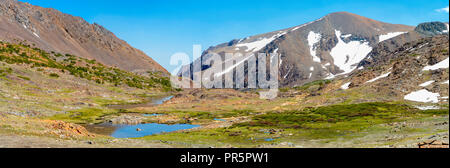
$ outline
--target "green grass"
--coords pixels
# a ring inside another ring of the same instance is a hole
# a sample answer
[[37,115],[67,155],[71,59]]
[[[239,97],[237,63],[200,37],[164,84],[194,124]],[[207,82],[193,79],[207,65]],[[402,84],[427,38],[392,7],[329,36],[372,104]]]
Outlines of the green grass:
[[10,68],[8,68],[0,67],[0,77],[5,77],[6,75],[11,74],[13,70]]
[[240,124],[243,126],[255,126],[287,128],[308,128],[310,124],[325,123],[331,123],[369,121],[373,121],[376,123],[380,123],[377,121],[391,121],[395,119],[419,113],[426,114],[448,114],[448,110],[437,110],[423,111],[404,105],[385,103],[380,103],[375,103],[350,104],[346,105],[336,105],[313,108],[308,108],[298,111],[288,111],[281,113],[271,113],[255,117],[251,122]]
[[48,118],[54,120],[58,120],[79,124],[94,124],[103,122],[102,117],[109,115],[113,115],[118,113],[118,111],[116,110],[107,109],[91,108],[84,108],[82,109],[70,111],[64,114],[58,114]]
[[319,80],[312,82],[304,84],[304,85],[298,87],[294,87],[294,89],[299,90],[307,90],[314,87],[314,88],[318,88],[323,87],[323,86],[332,82],[331,80]]
[[55,73],[52,73],[48,76],[55,78],[59,78],[60,76],[59,75]]
[[354,133],[378,124],[394,122],[405,118],[419,116],[444,115],[448,115],[448,109],[422,111],[406,105],[376,102],[374,103],[368,103],[341,105],[336,105],[313,108],[308,108],[298,111],[288,111],[281,113],[271,113],[254,117],[252,121],[236,125],[235,127],[265,127],[272,128],[295,129],[307,130],[306,133],[308,137],[317,138],[328,138],[337,136],[343,133]]
[[215,129],[194,131],[181,133],[172,133],[156,135],[148,136],[138,139],[151,140],[168,141],[173,143],[172,145],[183,147],[190,147],[194,146],[205,147],[211,146],[218,147],[226,147],[231,144],[235,147],[255,147],[261,144],[270,144],[276,141],[265,141],[265,139],[272,138],[276,138],[272,135],[266,135],[258,133],[259,127],[247,128],[236,128],[221,128]]
[[[256,116],[249,122],[234,125],[230,127],[204,130],[198,130],[182,133],[171,133],[158,135],[154,135],[141,138],[147,140],[158,140],[167,141],[182,147],[190,147],[198,145],[221,147],[225,147],[229,145],[236,147],[256,147],[260,145],[284,142],[295,142],[315,140],[320,140],[321,143],[335,143],[339,141],[348,141],[365,136],[371,133],[378,133],[389,132],[390,128],[380,124],[433,118],[433,115],[445,116],[449,114],[448,109],[422,111],[404,104],[392,103],[384,103],[376,102],[370,103],[336,105],[313,108],[309,108],[302,110],[286,111],[279,113],[272,113]],[[426,132],[427,131],[413,128],[404,128],[404,133]],[[264,130],[274,129],[283,130],[275,134],[268,134]],[[264,141],[268,138],[272,138],[275,141]]]

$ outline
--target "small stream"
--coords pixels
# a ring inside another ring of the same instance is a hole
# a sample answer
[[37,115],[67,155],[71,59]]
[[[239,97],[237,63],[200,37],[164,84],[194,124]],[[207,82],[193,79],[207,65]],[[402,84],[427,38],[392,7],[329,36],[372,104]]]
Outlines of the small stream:
[[[198,125],[184,124],[177,124],[173,125],[152,123],[133,125],[114,124],[108,123],[101,123],[103,124],[89,125],[83,125],[87,130],[93,133],[111,136],[115,138],[137,138],[157,134],[171,132],[199,127]],[[151,107],[163,104],[164,102],[168,101],[174,97],[172,96],[168,96],[164,97],[154,97],[150,98],[148,102],[139,104],[110,105],[107,107],[114,109],[130,109],[140,107]],[[143,116],[148,117],[156,117],[162,114],[143,114]]]

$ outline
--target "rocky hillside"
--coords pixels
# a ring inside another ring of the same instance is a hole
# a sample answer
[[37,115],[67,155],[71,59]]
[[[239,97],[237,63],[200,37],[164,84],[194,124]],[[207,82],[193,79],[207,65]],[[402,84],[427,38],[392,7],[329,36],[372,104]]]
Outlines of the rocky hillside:
[[449,35],[437,35],[439,36],[428,37],[407,43],[393,51],[385,50],[381,52],[377,59],[374,59],[372,64],[367,64],[362,68],[354,72],[345,80],[345,84],[340,88],[345,90],[353,88],[370,86],[370,89],[380,93],[385,93],[387,97],[398,98],[397,100],[405,100],[423,103],[443,103],[448,105],[449,85]]
[[[346,12],[339,12],[330,14],[315,21],[298,26],[282,30],[231,41],[217,46],[212,47],[203,53],[202,59],[207,59],[213,52],[224,56],[224,53],[261,53],[277,53],[280,55],[279,66],[279,81],[281,86],[296,86],[322,79],[329,79],[333,78],[337,75],[349,73],[356,69],[358,64],[367,56],[378,43],[399,35],[412,31],[415,27],[385,23]],[[181,69],[180,74],[184,74],[189,73],[189,65]],[[209,67],[205,66],[203,70]]]
[[[159,73],[150,73],[146,76],[137,75],[137,74],[112,67],[106,66],[94,60],[83,58],[68,54],[54,53],[56,52],[47,53],[46,51],[23,44],[13,44],[0,41],[0,64],[10,64],[28,67],[29,71],[40,72],[54,78],[58,78],[63,75],[69,75],[78,78],[86,79],[97,83],[117,86],[124,86],[142,89],[156,89],[171,90],[170,80]],[[8,70],[0,69],[0,77],[8,76],[12,70]],[[30,79],[27,77],[22,77],[26,80]]]
[[116,37],[114,34],[98,24],[91,24],[79,17],[75,17],[68,14],[65,14],[53,9],[44,8],[21,2],[14,0],[1,0],[0,5],[0,40],[16,43],[25,41],[28,44],[33,45],[49,52],[67,53],[89,59],[94,59],[108,66],[114,66],[127,71],[144,72],[150,71],[168,74],[168,72],[151,58],[141,51],[132,47],[124,41]]
[[417,26],[414,30],[397,36],[379,43],[376,45],[363,61],[361,61],[358,67],[367,66],[367,65],[376,64],[380,60],[388,60],[392,59],[387,57],[396,55],[388,54],[394,51],[401,47],[407,43],[416,41],[423,38],[436,36],[437,35],[443,35],[448,34],[449,28],[448,23],[436,22],[428,22],[426,23],[422,23]]

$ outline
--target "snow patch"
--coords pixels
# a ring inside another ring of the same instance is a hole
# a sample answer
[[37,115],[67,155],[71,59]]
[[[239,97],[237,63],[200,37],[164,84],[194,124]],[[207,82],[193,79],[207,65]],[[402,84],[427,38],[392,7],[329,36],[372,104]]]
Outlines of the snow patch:
[[293,68],[289,68],[288,72],[285,74],[283,78],[286,79],[287,77],[290,73],[292,69]]
[[379,42],[380,42],[393,38],[402,34],[406,33],[408,32],[392,32],[384,35],[380,35],[379,38]]
[[342,74],[346,74],[351,72],[356,69],[356,64],[357,64],[361,61],[372,51],[372,47],[369,46],[369,42],[353,41],[348,42],[350,43],[346,43],[339,37],[341,36],[341,32],[337,30],[335,30],[336,35],[338,39],[338,42],[336,46],[331,50],[330,54],[333,58],[334,60],[334,64],[344,71]]
[[449,80],[446,81],[441,83],[442,84],[447,84],[448,85],[449,84]]
[[419,86],[423,87],[427,87],[428,86],[435,82],[433,79],[432,81],[428,81],[419,85]]
[[383,74],[382,75],[375,78],[366,82],[367,83],[371,83],[383,78],[388,77],[391,73],[390,71],[389,73]]
[[278,61],[280,57],[279,58],[278,52],[279,48],[276,48],[273,52],[273,53],[270,59],[270,63],[271,63],[273,62],[273,58],[276,56],[278,56]]
[[446,58],[446,59],[436,64],[431,66],[427,66],[423,68],[423,71],[435,70],[440,69],[444,69],[449,68],[449,58]]
[[294,31],[306,26],[319,21],[323,19],[324,18],[320,18],[320,19],[310,22],[304,24],[296,27],[291,30],[292,31]]
[[335,78],[336,76],[334,74],[330,73],[329,74],[325,79],[330,80]]
[[315,45],[319,42],[321,38],[321,34],[317,33],[315,33],[312,31],[310,31],[308,35],[308,42],[310,49],[311,56],[313,57],[313,61],[316,62],[320,63],[321,61],[321,59],[320,58],[316,56],[316,49]]
[[447,30],[444,30],[441,32],[445,33],[449,33],[449,24],[446,23]]
[[344,35],[341,35],[342,38],[347,38],[352,36],[352,34],[348,34]]
[[346,83],[340,87],[341,89],[345,90],[349,89],[349,87],[352,82],[347,82],[349,83]]
[[413,106],[416,108],[422,110],[429,110],[440,109],[440,107],[434,106]]
[[427,103],[431,102],[434,103],[438,103],[439,101],[440,94],[438,93],[434,93],[430,92],[425,89],[417,91],[416,91],[409,94],[404,97],[405,100],[408,100],[418,102],[422,102]]

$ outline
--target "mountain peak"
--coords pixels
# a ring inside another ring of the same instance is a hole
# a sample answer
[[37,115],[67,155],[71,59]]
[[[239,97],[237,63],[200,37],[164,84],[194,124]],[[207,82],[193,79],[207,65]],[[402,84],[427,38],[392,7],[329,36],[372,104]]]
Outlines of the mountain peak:
[[423,35],[428,36],[432,36],[449,33],[449,25],[450,24],[446,23],[436,21],[434,22],[427,22],[419,24],[415,29],[415,31]]
[[352,18],[358,20],[358,21],[369,22],[374,22],[374,23],[378,22],[382,23],[379,21],[377,21],[363,16],[348,12],[343,11],[341,12],[334,12],[329,14],[324,17],[326,17],[330,19],[341,19],[345,18],[348,19]]
[[[202,59],[208,59],[210,53],[219,53],[219,55],[225,53],[247,52],[258,53],[276,53],[280,55],[279,74],[281,78],[280,85],[285,86],[296,86],[317,80],[328,79],[333,78],[337,75],[349,73],[356,69],[356,66],[372,49],[378,43],[386,36],[391,37],[396,34],[402,34],[406,32],[412,31],[415,27],[385,23],[347,12],[335,12],[327,15],[319,19],[290,28],[248,37],[240,40],[221,44],[209,49],[203,54]],[[190,72],[190,66],[187,66],[181,70],[179,74],[186,75]],[[221,74],[233,72],[229,71]]]
[[326,16],[339,15],[354,15],[358,16],[360,15],[356,15],[356,14],[344,11],[339,11],[341,12],[336,12],[330,13]]

